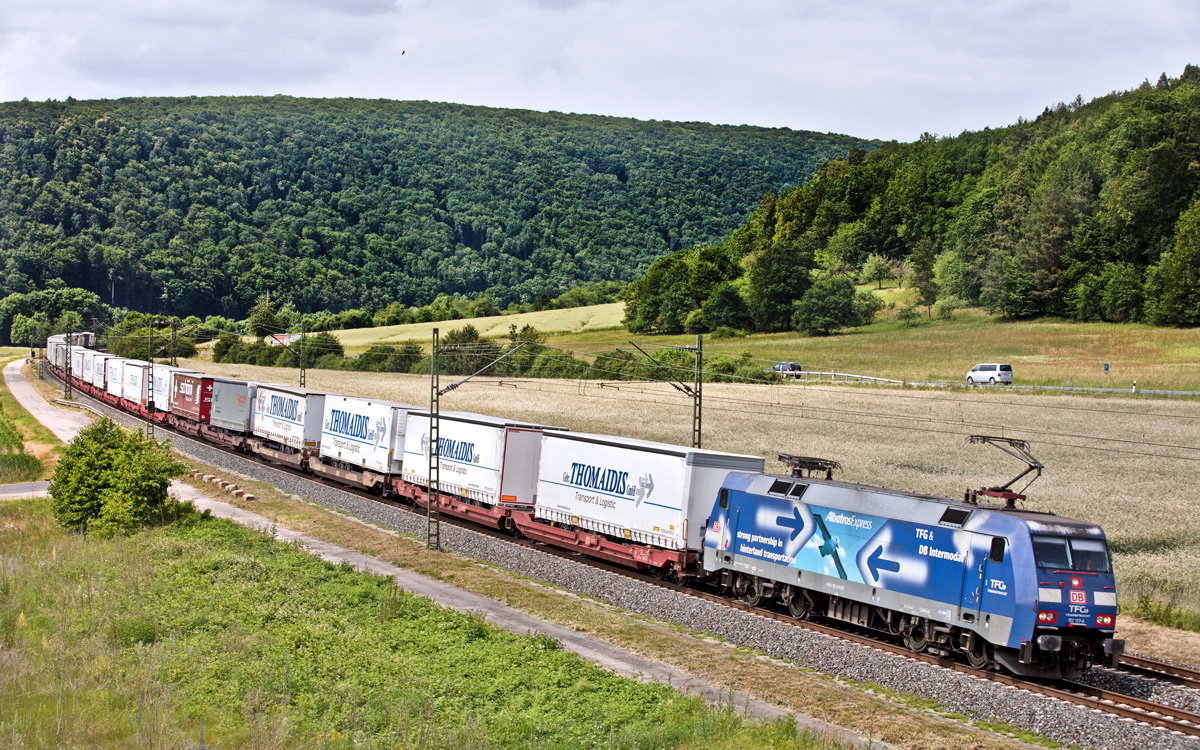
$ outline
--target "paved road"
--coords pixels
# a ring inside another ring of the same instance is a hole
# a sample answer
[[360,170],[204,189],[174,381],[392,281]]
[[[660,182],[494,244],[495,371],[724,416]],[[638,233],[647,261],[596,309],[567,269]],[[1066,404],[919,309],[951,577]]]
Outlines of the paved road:
[[[561,641],[564,647],[615,673],[647,682],[654,681],[669,684],[715,703],[728,701],[730,697],[727,691],[671,667],[630,653],[598,638],[541,620],[492,600],[403,569],[360,552],[282,527],[262,516],[206,496],[194,487],[175,481],[170,490],[177,498],[194,501],[198,508],[210,510],[214,516],[231,519],[247,527],[274,531],[276,538],[286,542],[300,542],[309,552],[333,563],[348,561],[357,569],[392,577],[398,586],[458,611],[483,613],[488,621],[511,631],[524,634],[543,632]],[[45,401],[20,374],[21,360],[7,366],[3,372],[5,380],[19,402],[46,425],[57,424],[65,442],[89,422],[84,415],[56,408]],[[745,694],[734,692],[733,701],[739,709],[767,720],[777,719],[791,714],[799,727],[831,735],[857,747],[885,749],[885,745],[820,721],[789,712],[777,706],[752,699]]]
[[21,369],[26,360],[22,359],[9,363],[3,370],[4,381],[18,402],[40,422],[48,428],[64,443],[70,442],[80,430],[89,423],[90,419],[86,412],[56,408],[50,404],[35,390],[22,373]]
[[37,482],[29,482],[13,484],[0,485],[0,499],[44,497],[48,494],[49,481],[41,481]]

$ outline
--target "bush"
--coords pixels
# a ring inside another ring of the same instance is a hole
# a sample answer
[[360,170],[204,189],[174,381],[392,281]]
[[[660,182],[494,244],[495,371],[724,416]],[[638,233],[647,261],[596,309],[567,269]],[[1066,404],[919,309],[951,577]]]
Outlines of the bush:
[[213,345],[212,353],[214,362],[223,362],[228,354],[231,350],[237,348],[240,343],[240,338],[232,334],[222,334]]
[[896,318],[903,327],[916,327],[922,325],[925,321],[925,316],[916,304],[905,305],[897,314]]
[[854,309],[857,320],[856,325],[861,326],[869,325],[884,306],[882,298],[868,290],[859,290],[855,292],[854,303]]
[[274,366],[276,362],[280,357],[281,352],[287,352],[283,347],[267,347],[260,351],[255,358],[254,364],[265,367],[269,367]]
[[727,326],[719,326],[710,333],[711,338],[718,339],[738,338],[743,337],[746,335],[743,331],[734,329]]
[[938,301],[935,307],[938,318],[945,320],[951,320],[955,310],[967,307],[968,303],[960,298],[951,296],[942,299]]
[[183,472],[184,466],[173,458],[169,446],[137,432],[126,433],[108,418],[103,418],[83,429],[67,447],[55,470],[49,490],[56,522],[68,528],[78,528],[106,536],[131,533],[161,514],[166,503],[170,478]]

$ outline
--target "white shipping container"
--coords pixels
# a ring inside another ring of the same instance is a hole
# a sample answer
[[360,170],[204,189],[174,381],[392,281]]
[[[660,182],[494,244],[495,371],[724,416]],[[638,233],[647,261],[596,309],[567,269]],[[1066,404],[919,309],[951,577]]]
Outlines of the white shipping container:
[[153,365],[153,399],[155,411],[169,411],[175,373],[185,373],[195,375],[200,375],[197,371],[165,365]]
[[106,378],[105,382],[106,390],[108,394],[119,398],[123,396],[123,369],[124,359],[112,357],[106,361]]
[[94,356],[92,364],[91,384],[96,388],[105,389],[107,381],[106,364],[112,357],[110,355],[97,352]]
[[672,549],[702,549],[705,524],[719,489],[729,471],[763,471],[764,462],[762,458],[610,436],[548,432],[543,435],[535,518],[572,525],[634,542]]
[[71,375],[74,377],[80,377],[84,369],[84,361],[87,350],[81,347],[73,347],[71,351]]
[[48,338],[46,346],[47,352],[47,358],[54,367],[61,369],[65,367],[65,359],[66,345],[65,338],[61,335]]
[[325,393],[309,389],[275,385],[259,385],[254,402],[253,435],[298,449],[310,448],[315,449],[319,447]]
[[123,378],[122,397],[129,402],[141,406],[146,406],[150,397],[149,376],[150,362],[138,360],[125,360],[123,367]]
[[251,427],[252,404],[256,399],[257,384],[248,382],[214,377],[209,425],[241,433],[249,432]]
[[[558,428],[513,422],[483,415],[458,412],[441,412],[439,419],[439,482],[441,491],[490,504],[514,507],[533,507],[537,482],[536,468],[541,447],[541,432]],[[403,477],[405,481],[425,487],[429,485],[430,429],[429,411],[409,412],[404,447]]]
[[320,456],[382,473],[401,473],[408,412],[418,408],[384,401],[371,401],[330,394],[325,398],[320,447]]

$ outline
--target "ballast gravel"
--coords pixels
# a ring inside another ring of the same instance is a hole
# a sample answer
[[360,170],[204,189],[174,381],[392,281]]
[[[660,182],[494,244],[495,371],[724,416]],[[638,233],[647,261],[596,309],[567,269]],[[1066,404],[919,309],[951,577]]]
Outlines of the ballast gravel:
[[[1200,749],[1200,740],[1054,699],[803,629],[643,583],[457,527],[445,525],[440,529],[444,548],[633,612],[687,627],[841,679],[875,683],[895,692],[912,694],[938,702],[944,711],[964,715],[976,721],[999,722],[1034,732],[1067,745],[1115,750],[1152,750],[1180,748]],[[172,435],[174,447],[203,461],[258,481],[267,482],[283,491],[384,528],[420,537],[425,536],[425,516],[380,503],[289,474],[184,437]],[[1098,685],[1148,691],[1147,696],[1195,712],[1200,705],[1198,692],[1149,680],[1150,687],[1132,686],[1138,678],[1111,670],[1096,670],[1090,679]],[[134,427],[143,424],[106,405],[93,402],[120,422]]]

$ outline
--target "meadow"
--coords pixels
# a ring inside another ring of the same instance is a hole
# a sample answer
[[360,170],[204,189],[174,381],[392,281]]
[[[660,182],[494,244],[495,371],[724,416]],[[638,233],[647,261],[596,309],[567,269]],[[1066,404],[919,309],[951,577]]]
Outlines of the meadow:
[[560,309],[490,317],[333,331],[351,357],[374,344],[395,344],[411,340],[430,342],[433,328],[438,328],[442,334],[468,324],[474,325],[481,335],[487,337],[502,337],[508,334],[510,326],[514,325],[519,329],[526,325],[532,325],[542,331],[567,332],[579,332],[597,330],[610,330],[620,326],[624,313],[624,302],[585,307]]
[[[910,300],[911,290],[891,287],[878,292],[890,305],[871,326],[843,330],[832,336],[811,336],[797,332],[718,338],[706,334],[703,345],[708,354],[738,356],[745,352],[764,369],[779,361],[796,361],[806,370],[843,372],[908,381],[963,381],[968,370],[978,362],[1007,362],[1013,365],[1017,384],[1131,389],[1135,381],[1140,389],[1200,391],[1200,334],[1196,330],[1131,324],[1083,323],[1054,319],[1003,322],[979,309],[957,310],[951,320],[935,319],[915,327],[901,326],[894,312]],[[635,337],[622,329],[623,302],[599,306],[386,327],[335,331],[350,357],[377,343],[392,344],[412,340],[428,347],[433,326],[443,334],[471,323],[486,337],[504,337],[511,326],[531,325],[548,334],[548,344],[588,357],[598,352],[630,348],[629,339],[670,346],[695,344],[695,335]]]
[[47,499],[0,502],[0,747],[29,747],[496,748],[833,748],[841,745],[797,731],[794,722],[756,723],[727,704],[711,707],[668,686],[618,677],[567,651],[546,635],[515,635],[492,626],[478,616],[454,612],[396,589],[390,580],[331,565],[294,546],[226,521],[200,519],[104,541],[66,533],[54,524]]
[[[1200,515],[1195,514],[1195,472],[1200,455],[1200,400],[1039,394],[1002,388],[928,390],[786,383],[778,385],[706,384],[704,388],[704,447],[764,456],[770,470],[785,470],[776,460],[778,452],[836,459],[844,467],[838,479],[958,498],[966,489],[1005,483],[1025,466],[991,447],[963,445],[967,434],[988,434],[1026,439],[1047,470],[1031,487],[1025,507],[1103,524],[1114,552],[1122,604],[1132,608],[1142,595],[1192,611],[1200,611]],[[666,385],[654,383],[541,380],[502,380],[481,377],[442,397],[441,408],[499,415],[577,430],[687,444],[691,434],[691,402]],[[352,379],[339,372],[308,370],[308,387],[420,405],[429,403],[429,376],[357,372]],[[297,370],[192,361],[192,366],[219,374],[267,382],[296,382]]]
[[[0,378],[0,484],[6,484],[32,481],[49,478],[62,448],[62,442],[20,406]],[[18,347],[0,347],[0,368],[29,352]]]

